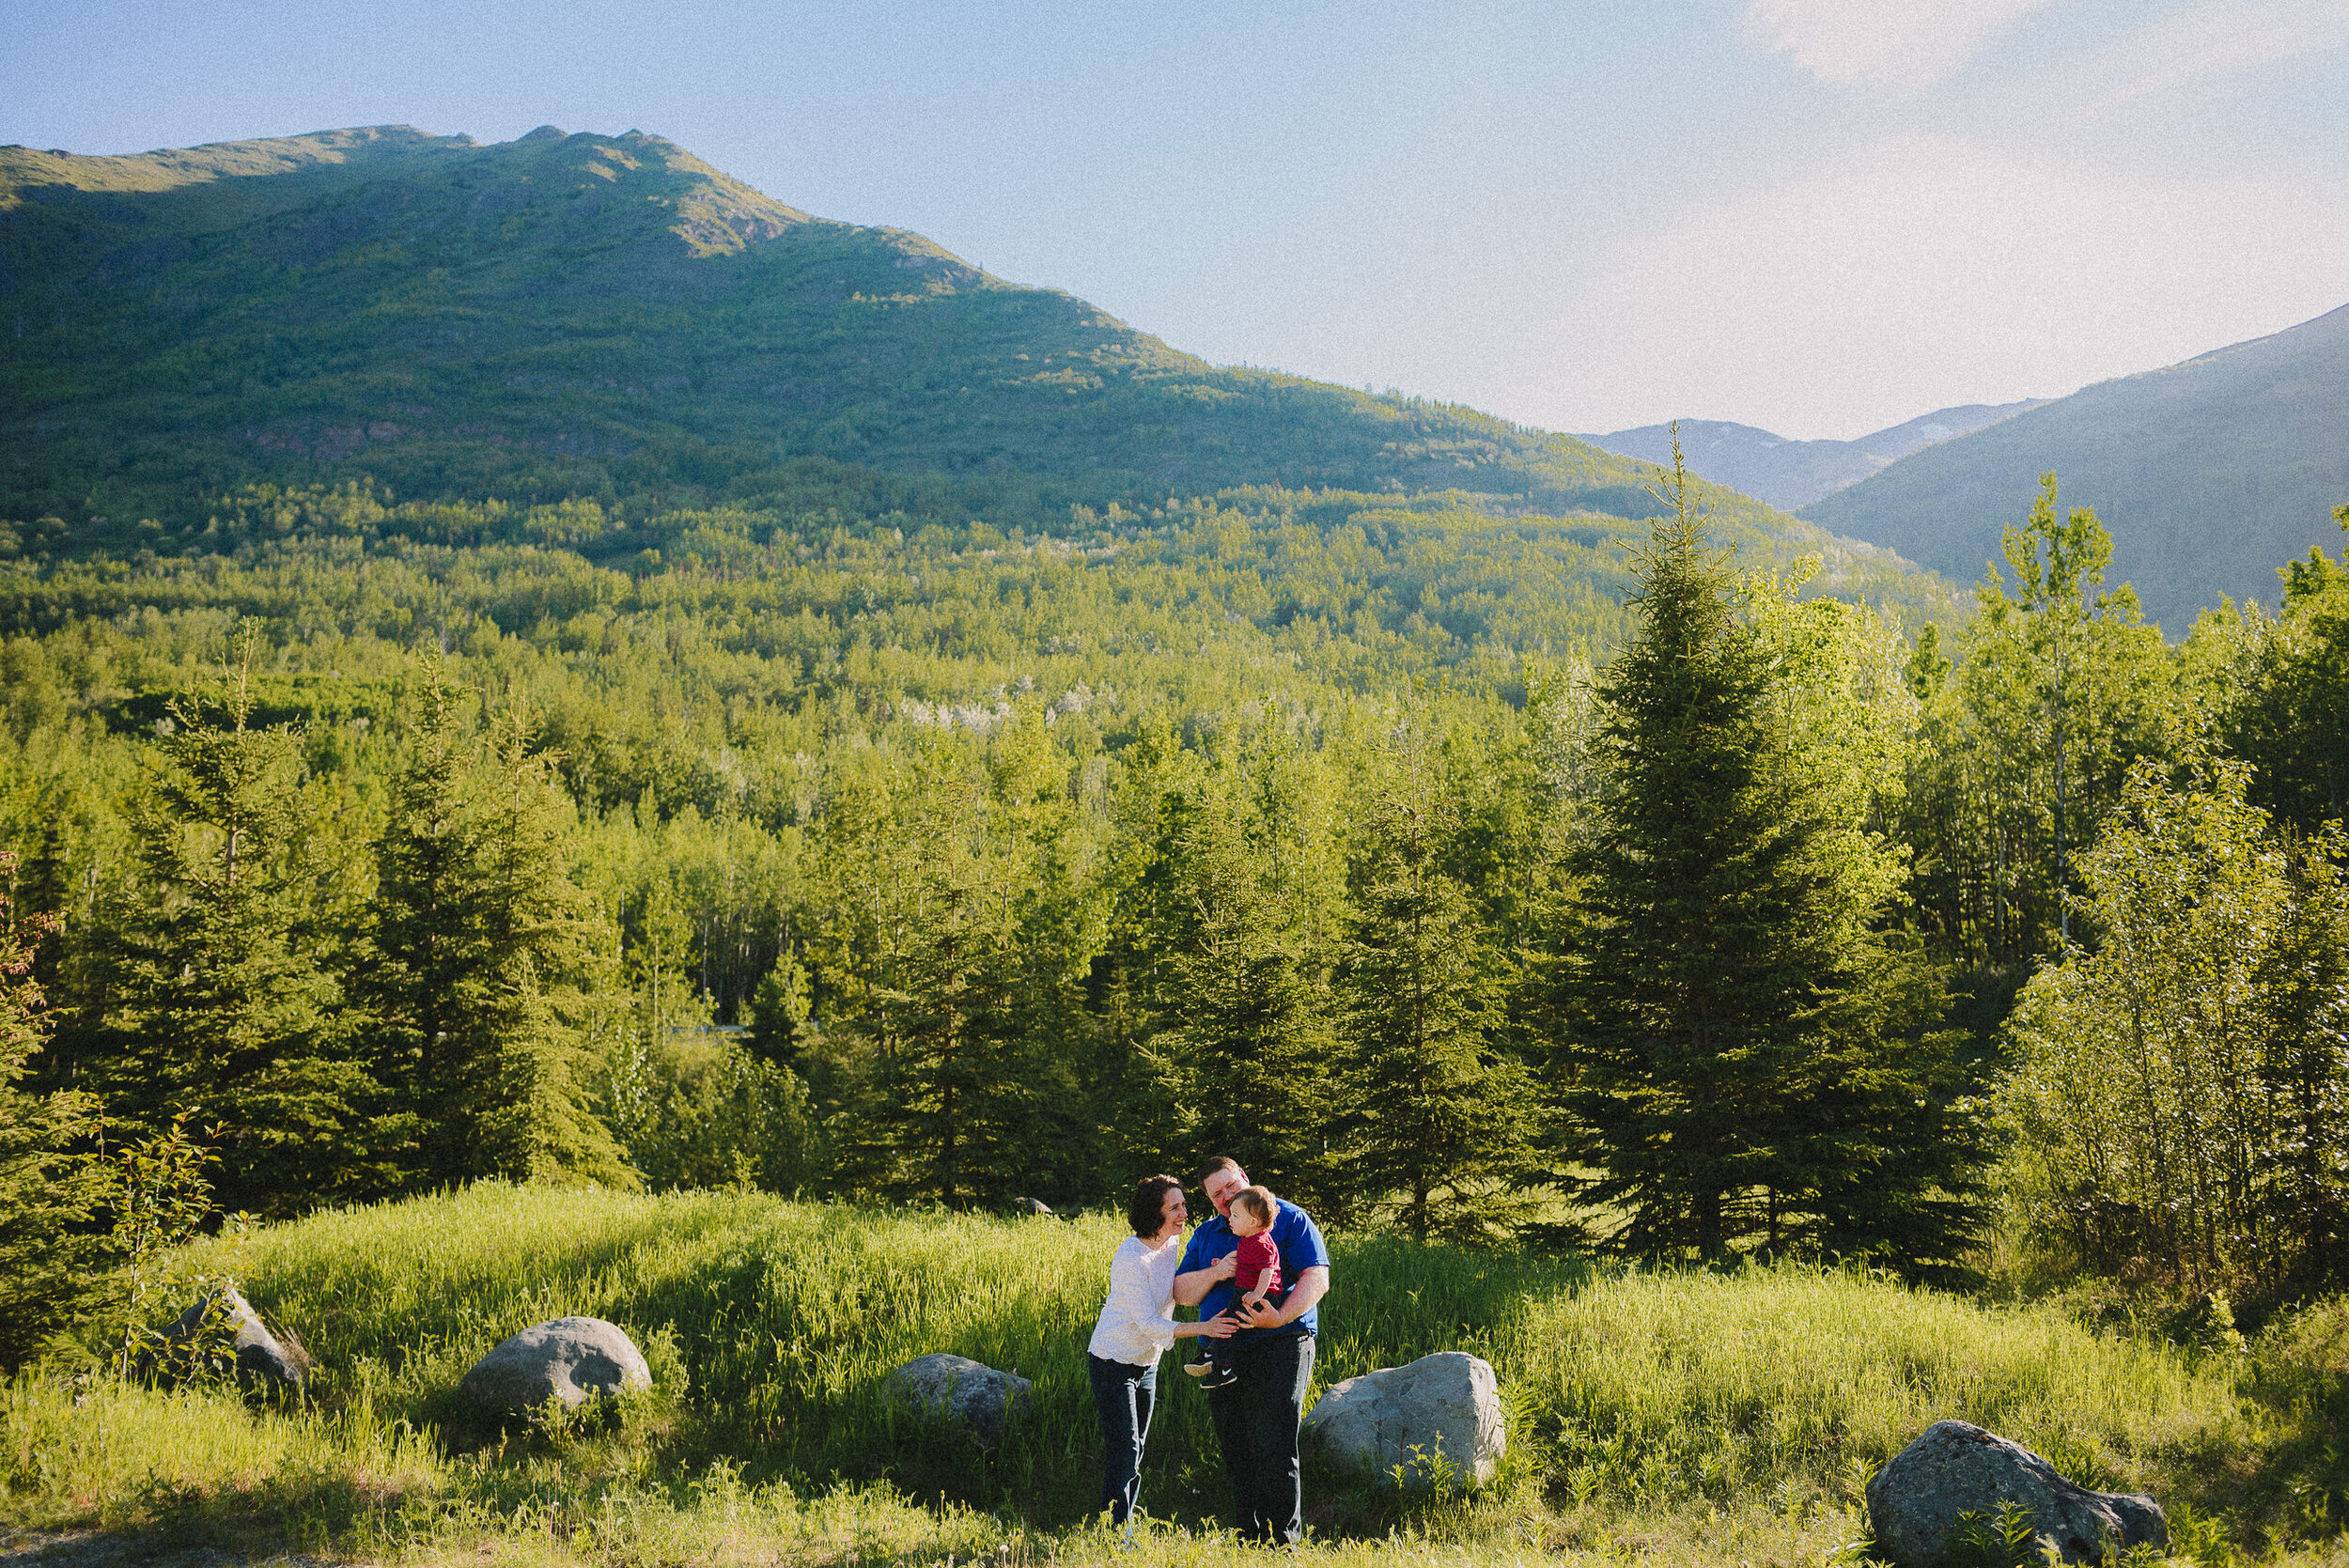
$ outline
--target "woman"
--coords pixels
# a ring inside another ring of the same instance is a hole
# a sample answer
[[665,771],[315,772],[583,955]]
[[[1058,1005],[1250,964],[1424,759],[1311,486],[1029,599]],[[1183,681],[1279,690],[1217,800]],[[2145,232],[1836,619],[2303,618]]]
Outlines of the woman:
[[1112,1261],[1110,1290],[1088,1347],[1091,1382],[1103,1431],[1105,1460],[1102,1506],[1110,1510],[1113,1523],[1126,1523],[1138,1503],[1140,1464],[1155,1398],[1158,1360],[1177,1338],[1229,1336],[1235,1327],[1221,1317],[1208,1323],[1174,1323],[1173,1283],[1188,1211],[1181,1185],[1172,1176],[1155,1175],[1141,1180],[1129,1201],[1128,1220],[1134,1234],[1121,1242]]

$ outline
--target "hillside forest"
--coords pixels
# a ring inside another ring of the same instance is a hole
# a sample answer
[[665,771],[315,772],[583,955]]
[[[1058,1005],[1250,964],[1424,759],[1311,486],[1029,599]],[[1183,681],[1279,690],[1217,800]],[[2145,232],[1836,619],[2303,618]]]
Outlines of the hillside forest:
[[1864,1258],[1928,1281],[1999,1267],[2268,1303],[2341,1274],[2349,909],[2340,823],[2349,669],[2349,551],[2287,564],[2280,608],[2209,612],[2173,644],[2104,573],[2110,539],[2047,480],[1964,613],[1937,621],[1806,591],[1806,574],[1725,550],[1684,478],[1661,473],[1656,519],[1626,537],[1374,495],[1258,489],[1014,534],[918,508],[609,513],[597,505],[394,504],[366,489],[241,491],[213,520],[234,548],[124,560],[24,555],[0,570],[0,830],[8,853],[5,1322],[14,1358],[55,1330],[104,1261],[140,1158],[203,1161],[219,1205],[268,1218],[492,1178],[665,1189],[724,1187],[957,1208],[1103,1204],[1136,1175],[1222,1150],[1337,1222],[1483,1245],[1518,1238],[1663,1258]]

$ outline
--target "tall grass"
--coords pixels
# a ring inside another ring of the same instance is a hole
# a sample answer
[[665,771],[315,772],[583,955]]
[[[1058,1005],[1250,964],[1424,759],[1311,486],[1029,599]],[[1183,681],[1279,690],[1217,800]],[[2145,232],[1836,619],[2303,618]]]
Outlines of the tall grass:
[[[1064,1222],[801,1204],[731,1191],[636,1198],[596,1191],[484,1187],[383,1207],[319,1215],[252,1235],[234,1263],[262,1312],[300,1332],[320,1368],[302,1406],[249,1413],[228,1397],[95,1387],[77,1407],[55,1382],[23,1381],[7,1395],[0,1476],[10,1513],[23,1522],[154,1522],[205,1533],[280,1515],[310,1520],[294,1533],[427,1554],[459,1536],[559,1541],[592,1555],[664,1560],[669,1534],[763,1542],[760,1552],[819,1560],[866,1541],[865,1560],[968,1554],[1039,1529],[1081,1557],[1099,1454],[1082,1354],[1121,1226],[1106,1216]],[[1488,1552],[1607,1547],[1626,1531],[1697,1542],[1722,1531],[1814,1555],[1856,1536],[1864,1475],[1937,1419],[1960,1416],[2037,1446],[2081,1479],[2223,1503],[2222,1477],[2254,1468],[2267,1421],[2222,1364],[2092,1332],[2051,1311],[1988,1308],[1870,1278],[1795,1269],[1641,1275],[1533,1255],[1465,1253],[1390,1236],[1337,1237],[1316,1384],[1452,1348],[1493,1361],[1511,1409],[1514,1455],[1500,1485],[1471,1506],[1415,1511],[1373,1480],[1314,1475],[1311,1515],[1325,1535],[1403,1532]],[[466,1437],[450,1391],[472,1359],[528,1323],[576,1312],[617,1321],[649,1348],[661,1400],[618,1439]],[[1034,1378],[1037,1405],[995,1455],[885,1402],[882,1379],[906,1359],[943,1349]],[[1192,1531],[1210,1528],[1223,1492],[1203,1398],[1167,1361],[1151,1440],[1145,1505]],[[1178,1561],[1189,1535],[1159,1539],[1152,1551]]]

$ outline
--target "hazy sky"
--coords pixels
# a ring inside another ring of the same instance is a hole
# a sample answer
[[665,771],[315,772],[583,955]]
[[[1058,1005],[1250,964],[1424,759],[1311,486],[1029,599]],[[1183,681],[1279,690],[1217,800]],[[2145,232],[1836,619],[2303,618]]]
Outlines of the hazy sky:
[[1005,279],[1063,287],[1205,357],[1459,400],[1551,429],[1603,430],[1677,416],[1736,419],[1798,437],[1852,437],[1947,404],[2051,395],[2292,325],[2349,301],[2349,0],[1620,0],[1615,4],[953,3],[784,4],[503,0],[248,4],[226,0],[0,0],[0,141],[107,153],[383,122],[502,141],[538,126],[662,133],[771,194],[821,216],[916,229]]

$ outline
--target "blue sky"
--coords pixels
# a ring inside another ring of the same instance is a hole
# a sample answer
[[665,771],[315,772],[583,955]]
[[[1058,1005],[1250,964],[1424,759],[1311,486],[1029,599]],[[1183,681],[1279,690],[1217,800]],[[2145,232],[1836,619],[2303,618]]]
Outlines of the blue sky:
[[0,0],[0,141],[106,153],[382,122],[502,141],[538,126],[660,132],[779,198],[826,217],[917,229],[1003,278],[1066,288],[1203,356],[1459,400],[1551,429],[1603,430],[1672,417],[1734,418],[1800,437],[1852,437],[1948,404],[2052,395],[2274,331],[2349,302],[2349,0],[1650,0],[1644,4],[960,4],[537,3],[282,4]]

